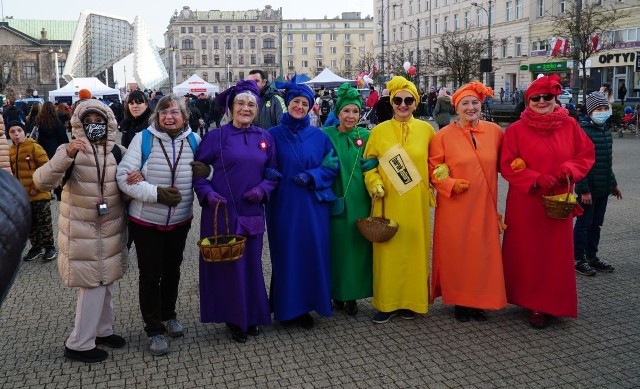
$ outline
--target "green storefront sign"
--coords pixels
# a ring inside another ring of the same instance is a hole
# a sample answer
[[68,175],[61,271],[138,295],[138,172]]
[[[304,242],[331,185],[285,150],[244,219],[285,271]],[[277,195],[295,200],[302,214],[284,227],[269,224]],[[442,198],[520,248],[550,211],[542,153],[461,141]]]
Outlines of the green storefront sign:
[[550,72],[562,70],[568,70],[567,61],[561,62],[551,62],[547,63],[529,64],[529,68],[531,72]]

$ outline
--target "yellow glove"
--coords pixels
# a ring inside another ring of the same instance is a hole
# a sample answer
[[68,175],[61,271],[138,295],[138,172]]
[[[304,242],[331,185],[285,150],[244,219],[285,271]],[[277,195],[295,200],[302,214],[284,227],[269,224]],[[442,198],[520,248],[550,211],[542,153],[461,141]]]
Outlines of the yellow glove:
[[443,163],[436,166],[433,171],[433,176],[436,180],[440,181],[450,176],[450,171],[448,165],[444,163]]
[[374,186],[372,190],[372,194],[377,197],[380,198],[384,197],[385,193],[383,186],[381,184],[377,184],[379,185]]
[[469,181],[462,179],[456,179],[453,188],[453,192],[457,194],[461,194],[468,190],[470,186],[470,185]]

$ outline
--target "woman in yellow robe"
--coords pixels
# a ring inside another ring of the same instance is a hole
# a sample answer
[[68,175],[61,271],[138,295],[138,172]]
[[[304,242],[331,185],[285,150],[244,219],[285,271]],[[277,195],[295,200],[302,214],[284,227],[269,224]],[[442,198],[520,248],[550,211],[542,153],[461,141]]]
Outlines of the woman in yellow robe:
[[395,236],[387,242],[373,244],[373,292],[372,305],[379,311],[374,317],[374,322],[382,323],[399,314],[405,319],[414,319],[416,313],[425,314],[428,309],[428,283],[430,239],[430,206],[433,200],[430,190],[427,164],[429,143],[436,133],[429,123],[412,118],[420,99],[415,85],[402,77],[395,76],[385,85],[390,92],[394,114],[393,118],[376,126],[371,132],[364,154],[364,158],[377,158],[380,163],[378,167],[365,173],[365,183],[370,194],[382,200],[374,200],[374,215],[381,215],[383,200],[385,208],[385,216],[398,223],[399,229]]

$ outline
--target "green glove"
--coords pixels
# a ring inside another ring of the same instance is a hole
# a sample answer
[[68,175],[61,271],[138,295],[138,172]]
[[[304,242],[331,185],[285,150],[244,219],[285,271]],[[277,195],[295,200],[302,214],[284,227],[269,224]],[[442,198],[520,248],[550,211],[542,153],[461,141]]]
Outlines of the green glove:
[[325,167],[336,170],[339,168],[339,162],[338,158],[335,154],[335,153],[334,149],[331,149],[331,150],[324,158],[322,162],[322,166]]
[[177,188],[165,188],[157,187],[157,202],[169,206],[175,206],[179,204],[182,199],[180,192]]
[[361,169],[363,173],[373,169],[377,167],[379,164],[379,162],[377,158],[360,158],[360,163]]

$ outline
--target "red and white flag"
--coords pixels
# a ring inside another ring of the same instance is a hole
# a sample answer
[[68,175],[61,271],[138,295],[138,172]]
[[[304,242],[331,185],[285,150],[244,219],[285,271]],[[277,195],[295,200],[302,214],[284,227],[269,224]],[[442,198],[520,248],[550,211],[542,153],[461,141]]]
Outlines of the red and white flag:
[[563,52],[564,44],[565,40],[561,38],[556,37],[552,37],[550,41],[551,55],[555,57],[556,56]]
[[563,50],[562,54],[564,55],[568,55],[570,52],[570,41],[567,39],[565,39],[564,42]]
[[591,36],[591,46],[596,54],[598,52],[602,49],[602,40],[601,40],[599,35],[595,34]]
[[376,68],[375,64],[373,64],[372,69],[369,74],[370,77],[377,72],[377,66]]

